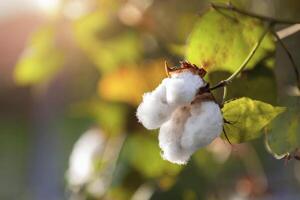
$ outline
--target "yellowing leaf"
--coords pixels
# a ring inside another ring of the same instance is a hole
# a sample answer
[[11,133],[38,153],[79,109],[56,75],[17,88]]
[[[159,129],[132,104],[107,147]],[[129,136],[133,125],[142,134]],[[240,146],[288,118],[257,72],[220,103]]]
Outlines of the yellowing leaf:
[[43,82],[47,82],[59,69],[64,63],[64,56],[63,52],[59,50],[56,46],[55,41],[55,32],[52,27],[46,27],[34,34],[31,40],[29,46],[25,50],[25,51],[17,63],[15,69],[14,74],[14,78],[17,84],[22,85],[29,85]]
[[[209,71],[220,70],[225,70],[233,73],[241,64],[247,56],[264,31],[264,26],[259,20],[232,12],[222,11],[212,9],[202,15],[196,24],[188,40],[187,45],[186,58],[191,62],[205,68]],[[265,38],[254,56],[248,65],[248,67],[252,67],[268,53],[274,51],[275,47],[273,38],[270,33]]]
[[281,158],[287,155],[295,149],[300,147],[300,113],[298,108],[289,108],[285,113],[281,115],[277,118],[270,124],[269,129],[270,129],[266,135],[266,141],[265,139],[267,149],[271,153],[277,158]]
[[154,61],[138,66],[126,66],[122,67],[114,72],[106,75],[101,79],[100,79],[98,87],[99,95],[106,100],[113,101],[125,102],[136,106],[141,102],[142,96],[145,92],[153,90],[161,81],[165,76],[164,65],[164,61],[158,60],[159,61]]
[[261,130],[276,117],[276,116],[285,111],[285,108],[281,107],[275,107],[269,104],[259,101],[253,100],[249,98],[243,97],[245,98],[240,98],[229,102],[225,104],[222,110],[223,114],[225,120],[229,121],[230,124],[225,124],[224,127],[225,131],[229,138],[232,143],[239,143],[244,142],[260,137],[262,134]]

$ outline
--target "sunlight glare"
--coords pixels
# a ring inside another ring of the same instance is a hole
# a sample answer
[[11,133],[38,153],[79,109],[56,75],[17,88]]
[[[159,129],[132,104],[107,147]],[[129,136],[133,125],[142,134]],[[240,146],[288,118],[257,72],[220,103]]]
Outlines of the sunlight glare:
[[60,0],[34,0],[35,2],[35,6],[36,4],[37,9],[46,14],[51,15],[55,15],[57,13],[59,6],[60,2],[61,4]]

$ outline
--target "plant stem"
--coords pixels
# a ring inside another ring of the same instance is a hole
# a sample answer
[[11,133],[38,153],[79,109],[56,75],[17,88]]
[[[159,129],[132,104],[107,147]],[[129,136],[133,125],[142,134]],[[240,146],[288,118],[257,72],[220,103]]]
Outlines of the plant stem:
[[258,41],[256,42],[254,46],[250,52],[247,57],[237,70],[229,77],[226,79],[221,81],[215,86],[209,89],[212,90],[222,87],[225,87],[227,85],[242,72],[249,62],[257,50],[265,36],[269,31],[271,25],[268,26],[268,27],[263,33],[260,37]]
[[289,26],[280,30],[276,32],[277,35],[281,40],[300,31],[300,24],[296,24]]
[[223,92],[222,103],[222,107],[224,105],[227,94],[227,88],[225,85],[223,88]]
[[273,23],[289,24],[293,24],[300,23],[300,21],[287,20],[283,19],[278,19],[261,15],[249,12],[245,10],[240,9],[236,7],[230,3],[226,4],[221,4],[211,3],[211,6],[215,9],[219,9],[230,10],[238,13],[241,14],[252,17],[265,21]]
[[300,80],[299,71],[295,62],[290,52],[283,42],[275,31],[272,30],[272,34],[276,37],[277,40],[284,50],[289,58],[291,62],[296,78],[297,84],[297,86],[300,90]]

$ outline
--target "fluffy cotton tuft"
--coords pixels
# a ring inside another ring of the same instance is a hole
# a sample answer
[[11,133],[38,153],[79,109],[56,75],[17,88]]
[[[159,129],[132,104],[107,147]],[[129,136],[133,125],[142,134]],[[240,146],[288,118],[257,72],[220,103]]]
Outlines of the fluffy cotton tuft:
[[172,113],[175,108],[173,105],[169,105],[166,100],[166,82],[168,81],[168,77],[162,81],[162,82],[154,91],[147,93],[145,93],[143,97],[143,101],[140,105],[137,110],[137,117],[142,124],[148,129],[156,129],[160,127],[164,122],[168,120]]
[[171,104],[177,104],[177,105],[190,103],[195,97],[196,94],[199,88],[204,86],[206,84],[205,83],[201,77],[192,73],[188,71],[187,71],[180,73],[172,75],[172,76],[166,83],[166,98],[168,103]]
[[220,108],[215,102],[211,101],[205,101],[203,102],[196,102],[190,106],[186,106],[178,108],[172,115],[171,119],[169,120],[161,126],[159,136],[159,143],[160,147],[163,151],[162,156],[164,159],[177,164],[184,164],[188,161],[190,157],[196,150],[209,144],[217,137],[219,136],[222,131],[223,124],[223,120]]
[[191,105],[191,116],[186,120],[183,136],[181,142],[182,147],[191,151],[194,152],[198,149],[205,146],[209,144],[217,137],[221,134],[223,125],[223,119],[221,111],[219,106],[213,101],[206,101],[202,102],[198,102]]
[[181,147],[181,141],[182,135],[184,131],[184,126],[186,122],[186,121],[190,115],[190,108],[186,106],[183,107],[177,108],[172,115],[171,119],[169,120],[161,126],[159,133],[159,145],[162,150],[162,157],[166,160],[170,161],[177,164],[185,164],[189,158],[191,154]]

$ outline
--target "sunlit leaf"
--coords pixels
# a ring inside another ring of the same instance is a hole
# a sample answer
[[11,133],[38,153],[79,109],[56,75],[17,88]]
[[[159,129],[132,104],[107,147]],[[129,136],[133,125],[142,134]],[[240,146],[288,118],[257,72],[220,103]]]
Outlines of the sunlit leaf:
[[[241,15],[234,12],[220,11],[211,9],[199,18],[189,38],[187,44],[186,57],[189,61],[205,68],[209,71],[220,70],[225,70],[233,73],[241,64],[247,56],[264,31],[264,26],[259,20]],[[248,65],[248,68],[253,67],[255,64],[269,53],[274,51],[275,47],[273,38],[269,33],[263,41],[260,47]]]
[[232,143],[239,143],[244,142],[260,137],[262,134],[261,129],[265,127],[269,123],[278,115],[283,112],[284,112],[285,108],[281,107],[275,107],[269,104],[259,101],[244,97],[245,98],[240,98],[226,103],[222,109],[223,113],[224,119],[228,121],[230,124],[225,124],[224,128],[227,135],[228,135],[229,139]]
[[17,84],[22,85],[28,85],[46,82],[51,79],[64,63],[64,55],[62,51],[57,48],[55,41],[55,30],[51,27],[45,27],[34,34],[28,46],[25,50],[21,57],[18,61],[14,73],[14,78]]
[[164,64],[162,60],[154,61],[137,66],[125,66],[111,73],[104,76],[99,82],[99,95],[106,100],[115,101],[125,102],[134,105],[138,105],[141,101],[143,93],[153,90],[161,81],[165,77]]
[[138,133],[130,135],[125,144],[123,153],[125,157],[133,167],[146,177],[159,177],[165,175],[176,175],[180,170],[182,166],[175,165],[168,162],[162,159],[160,155],[160,150],[156,138],[150,136],[145,133]]
[[277,158],[281,158],[288,154],[297,148],[300,148],[300,113],[299,108],[291,107],[287,109],[287,111],[278,117],[272,122],[268,128],[268,132],[266,135],[266,141],[265,139],[267,149],[271,153]]

